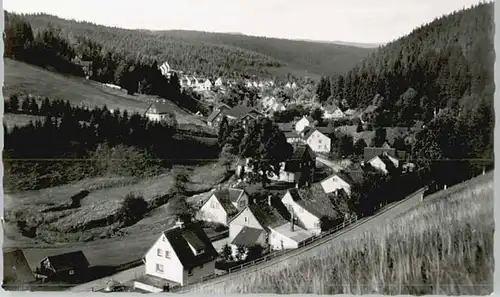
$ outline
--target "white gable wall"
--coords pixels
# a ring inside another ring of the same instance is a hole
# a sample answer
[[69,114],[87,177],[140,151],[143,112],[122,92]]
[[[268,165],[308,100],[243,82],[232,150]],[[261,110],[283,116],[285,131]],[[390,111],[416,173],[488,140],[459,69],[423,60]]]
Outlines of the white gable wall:
[[344,189],[348,195],[350,195],[351,187],[349,184],[342,179],[335,175],[321,182],[321,185],[325,193],[331,193],[337,190]]
[[249,198],[246,192],[242,192],[242,193],[238,200],[237,201],[232,203],[238,210],[241,210],[246,207],[249,203]]
[[304,117],[298,121],[295,126],[295,130],[300,133],[301,132],[306,128],[304,127],[310,126],[311,123]]
[[322,133],[316,130],[311,134],[307,140],[307,144],[311,147],[311,149],[315,152],[327,153],[331,151],[331,139]]
[[215,260],[214,260],[199,266],[198,266],[190,270],[183,270],[183,275],[184,283],[181,285],[186,285],[199,281],[202,277],[206,277],[214,274],[215,272]]
[[286,207],[291,207],[297,218],[300,223],[304,226],[306,230],[311,231],[315,236],[321,232],[320,222],[320,218],[317,217],[303,208],[294,201],[289,192],[288,192],[282,197],[282,202]]
[[[166,240],[166,236],[163,233],[160,238],[154,243],[152,247],[147,253],[145,257],[145,272],[146,274],[158,277],[175,282],[182,284],[184,279],[183,274],[183,267],[181,263],[169,242]],[[157,264],[162,265],[163,267],[163,272],[157,270]],[[160,257],[158,254],[158,248],[162,251]],[[167,250],[169,258],[165,257]]]
[[298,242],[294,241],[294,240],[283,235],[271,229],[270,235],[269,238],[269,243],[271,247],[271,249],[276,250],[289,249],[293,249],[298,248]]
[[386,167],[387,167],[385,163],[377,156],[378,157],[375,157],[368,162],[372,166],[377,169],[384,173],[384,174],[388,174],[388,171]]
[[197,214],[196,218],[203,221],[210,222],[219,223],[227,226],[228,217],[226,212],[219,201],[213,193],[208,200],[200,209]]
[[241,212],[230,222],[229,227],[229,235],[228,242],[230,243],[237,235],[244,226],[262,230],[264,229],[253,214],[248,207],[246,209]]

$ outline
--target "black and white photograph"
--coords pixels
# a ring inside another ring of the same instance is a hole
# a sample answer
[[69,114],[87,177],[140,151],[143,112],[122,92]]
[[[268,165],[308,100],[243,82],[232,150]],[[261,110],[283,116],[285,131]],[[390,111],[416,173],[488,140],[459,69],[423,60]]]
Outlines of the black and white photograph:
[[3,141],[3,277],[2,288],[7,291],[214,294],[271,294],[492,295],[494,288],[494,92],[495,37],[494,1],[466,0],[250,0],[128,0],[3,0],[4,22]]

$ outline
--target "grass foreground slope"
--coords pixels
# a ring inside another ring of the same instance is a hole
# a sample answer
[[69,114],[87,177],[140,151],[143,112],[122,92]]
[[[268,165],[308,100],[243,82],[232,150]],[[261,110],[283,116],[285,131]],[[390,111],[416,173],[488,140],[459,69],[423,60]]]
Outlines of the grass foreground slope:
[[[126,91],[118,90],[107,87],[98,82],[77,77],[64,75],[49,71],[40,67],[34,66],[7,58],[4,59],[5,70],[3,94],[7,97],[14,93],[32,94],[34,96],[40,96],[47,97],[51,99],[60,99],[69,101],[71,104],[87,106],[91,108],[95,106],[106,106],[111,109],[127,110],[129,112],[136,112],[143,114],[153,99],[157,97],[139,94],[128,95]],[[171,112],[176,115],[176,119],[179,124],[192,124],[203,125],[201,119],[193,115],[170,101],[165,101],[171,108]],[[9,119],[9,123],[17,124],[15,118],[19,115],[12,115]]]
[[287,260],[283,263],[235,277],[228,281],[196,286],[193,292],[216,294],[229,293],[261,293],[292,294],[301,293],[324,294],[335,294],[448,295],[480,295],[493,293],[494,252],[493,247],[494,219],[493,208],[493,174],[490,173],[427,197],[423,203],[383,225],[368,227],[357,235],[349,238],[334,240],[328,244],[317,247],[315,257],[295,257]]

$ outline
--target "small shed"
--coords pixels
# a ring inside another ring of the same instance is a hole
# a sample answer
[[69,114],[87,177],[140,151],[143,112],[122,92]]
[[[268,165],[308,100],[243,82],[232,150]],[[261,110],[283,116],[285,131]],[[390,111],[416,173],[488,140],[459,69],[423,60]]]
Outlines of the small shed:
[[46,257],[41,262],[37,272],[51,280],[66,281],[80,281],[85,280],[89,277],[90,271],[90,264],[82,251],[77,251],[69,253]]

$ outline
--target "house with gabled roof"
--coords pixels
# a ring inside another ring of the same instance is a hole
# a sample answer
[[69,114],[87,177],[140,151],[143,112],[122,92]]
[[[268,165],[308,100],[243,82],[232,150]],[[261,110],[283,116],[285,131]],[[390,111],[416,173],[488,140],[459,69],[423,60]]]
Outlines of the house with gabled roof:
[[310,146],[313,151],[317,153],[329,153],[331,150],[331,138],[324,134],[318,129],[310,127],[305,127],[302,133],[302,137],[306,143]]
[[287,191],[281,200],[290,213],[293,213],[296,218],[297,216],[297,224],[301,227],[315,235],[321,234],[321,220],[325,218],[332,220],[337,219],[340,215],[335,209],[328,195],[324,193],[320,185],[314,183],[310,188],[298,189],[294,188]]
[[256,202],[252,203],[231,220],[229,227],[229,240],[234,252],[239,247],[243,247],[247,249],[255,245],[259,245],[267,249],[288,249],[297,248],[299,243],[313,236],[295,224],[293,218],[281,201],[269,195],[266,201]]
[[77,251],[51,256],[44,258],[37,269],[37,274],[45,276],[48,280],[73,282],[74,281],[86,281],[90,276],[90,264],[82,251]]
[[18,249],[4,249],[3,256],[3,282],[2,287],[7,290],[11,291],[15,291],[21,289],[25,289],[29,288],[29,284],[35,282],[35,276],[31,269],[25,256],[22,250]]
[[327,120],[332,119],[341,119],[345,117],[345,115],[343,111],[337,106],[333,106],[333,107],[322,108],[322,109],[324,112],[323,118]]
[[351,194],[351,190],[353,185],[357,182],[362,180],[363,176],[363,171],[341,171],[333,174],[327,177],[320,182],[320,184],[324,192],[327,194],[334,193],[332,194],[338,195],[340,191],[345,192],[349,197]]
[[164,103],[160,101],[153,101],[147,109],[145,113],[145,116],[151,121],[155,122],[159,122],[167,120],[172,116],[169,106],[168,106]]
[[207,118],[207,122],[209,126],[218,127],[223,117],[225,116],[230,124],[239,121],[245,126],[252,120],[264,116],[264,114],[254,108],[243,105],[239,105],[229,109],[219,110],[214,110],[211,115]]
[[399,168],[401,158],[405,158],[405,152],[401,151],[396,151],[396,149],[390,147],[390,146],[386,141],[380,148],[374,147],[368,147],[364,148],[364,164],[370,164],[374,168],[381,171],[385,174],[389,173],[391,167],[394,168]]
[[227,226],[230,219],[242,209],[248,205],[248,194],[243,189],[233,188],[227,188],[225,189],[221,189],[214,191],[201,207],[197,214],[197,219],[203,221],[221,224]]
[[314,119],[311,118],[313,117],[308,116],[304,116],[295,124],[295,128],[296,132],[300,133],[307,127],[312,127],[314,124]]
[[316,161],[316,155],[311,149],[308,145],[304,144],[296,143],[293,147],[293,152],[291,158],[281,163],[280,173],[279,176],[272,173],[269,177],[270,180],[286,182],[300,184],[308,184],[312,182],[314,178],[315,167]]
[[214,85],[217,87],[222,87],[224,86],[224,82],[222,78],[220,77],[218,77],[215,82]]
[[190,282],[199,280],[201,278],[215,274],[215,264],[218,254],[207,235],[199,224],[195,222],[184,224],[178,221],[175,226],[163,232],[147,252],[143,258],[145,265],[145,275],[157,281],[163,281],[163,285],[175,286],[177,285],[184,286]]

